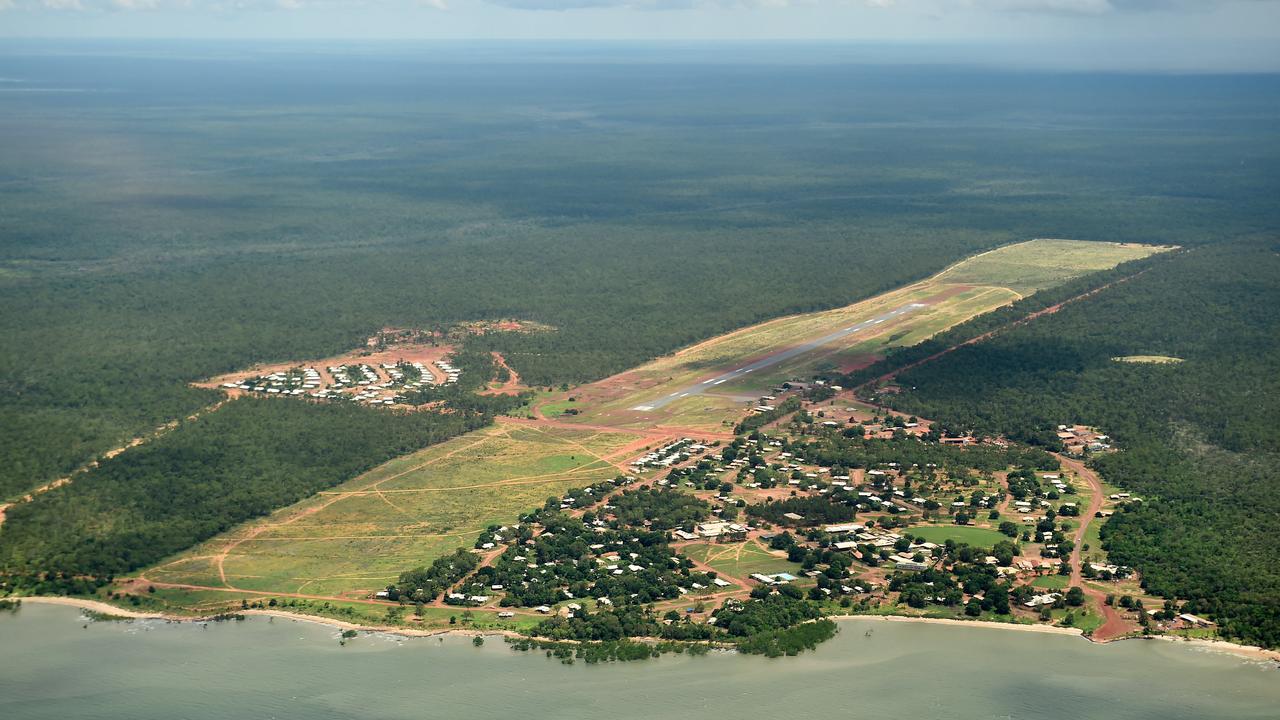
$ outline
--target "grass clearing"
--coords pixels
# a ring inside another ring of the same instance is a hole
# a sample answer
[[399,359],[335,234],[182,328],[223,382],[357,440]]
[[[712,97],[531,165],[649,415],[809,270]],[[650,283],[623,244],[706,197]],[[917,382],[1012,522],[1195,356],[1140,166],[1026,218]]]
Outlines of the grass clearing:
[[1127,261],[1138,259],[1173,248],[1165,246],[1055,239],[1038,239],[1003,247],[962,260],[936,277],[939,282],[991,285],[1007,287],[1024,295],[1093,272],[1110,268]]
[[1149,364],[1170,365],[1182,363],[1185,359],[1171,356],[1153,355],[1131,355],[1127,356],[1119,356],[1111,358],[1113,361],[1120,362],[1142,364]]
[[619,471],[606,458],[637,438],[630,434],[501,424],[392,461],[338,487],[211,540],[144,573],[149,580],[211,586],[228,586],[255,591],[362,597],[392,581],[401,571],[427,563],[459,546],[470,546],[484,526],[512,522],[522,513],[541,505],[549,496],[616,476]]
[[910,528],[904,532],[927,541],[941,544],[949,540],[953,540],[958,543],[965,543],[977,547],[990,548],[996,543],[1010,538],[994,530],[969,526],[948,525],[944,526],[918,526]]
[[1036,578],[1031,584],[1034,587],[1055,590],[1065,590],[1068,586],[1070,578],[1060,575],[1047,575]]
[[752,574],[759,573],[768,574],[786,572],[798,575],[798,564],[772,554],[765,548],[754,540],[741,543],[715,544],[692,544],[682,548],[681,553],[695,560],[706,563],[717,572],[737,579],[746,579]]

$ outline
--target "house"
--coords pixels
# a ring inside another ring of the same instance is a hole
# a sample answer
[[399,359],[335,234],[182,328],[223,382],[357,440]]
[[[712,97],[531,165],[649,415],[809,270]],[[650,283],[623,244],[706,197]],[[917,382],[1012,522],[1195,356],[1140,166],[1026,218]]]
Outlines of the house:
[[865,525],[857,523],[849,523],[845,524],[830,525],[823,528],[826,533],[834,535],[853,534],[859,533],[865,530]]
[[1033,608],[1045,605],[1052,605],[1063,596],[1057,593],[1047,593],[1049,594],[1036,595],[1024,603],[1027,608]]
[[703,523],[696,526],[695,530],[698,536],[705,538],[717,538],[726,532],[730,523],[724,522],[712,522],[710,523]]
[[916,561],[909,559],[895,559],[895,569],[905,571],[922,571],[928,569],[929,565],[925,563]]
[[766,585],[772,585],[785,584],[797,580],[796,576],[783,572],[784,573],[767,574],[757,573],[750,575],[750,578]]

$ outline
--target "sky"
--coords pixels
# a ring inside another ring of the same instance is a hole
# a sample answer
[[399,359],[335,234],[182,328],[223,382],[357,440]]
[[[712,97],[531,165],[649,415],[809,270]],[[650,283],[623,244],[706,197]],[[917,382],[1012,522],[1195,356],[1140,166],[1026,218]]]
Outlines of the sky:
[[883,43],[960,44],[975,48],[1014,43],[1034,58],[1037,52],[1069,64],[1143,68],[1280,70],[1280,0],[0,0],[0,37],[65,38],[356,39],[683,40],[833,40]]

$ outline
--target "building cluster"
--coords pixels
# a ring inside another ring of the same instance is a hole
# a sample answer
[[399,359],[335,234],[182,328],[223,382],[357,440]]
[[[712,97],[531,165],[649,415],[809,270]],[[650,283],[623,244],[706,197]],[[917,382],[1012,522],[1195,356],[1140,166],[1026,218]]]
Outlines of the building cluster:
[[315,389],[321,386],[320,374],[313,368],[312,367],[275,372],[268,375],[247,378],[239,382],[222,383],[224,388],[274,395],[300,396],[306,394],[315,394]]
[[645,469],[670,468],[688,459],[693,455],[708,450],[707,446],[697,443],[691,438],[681,438],[681,439],[661,447],[638,458],[631,463],[632,471],[639,472]]
[[[304,396],[320,400],[348,399],[369,405],[394,405],[405,401],[405,394],[438,384],[435,373],[424,362],[382,362],[376,367],[367,363],[335,365],[326,367],[329,381],[314,367],[301,367],[237,381],[223,383],[222,388],[275,395]],[[440,360],[435,363],[444,376],[443,384],[456,383],[462,371],[445,360]]]
[[1112,449],[1109,436],[1101,433],[1097,428],[1081,425],[1058,425],[1056,436],[1062,443],[1067,454],[1075,456],[1082,456],[1089,452],[1104,452]]

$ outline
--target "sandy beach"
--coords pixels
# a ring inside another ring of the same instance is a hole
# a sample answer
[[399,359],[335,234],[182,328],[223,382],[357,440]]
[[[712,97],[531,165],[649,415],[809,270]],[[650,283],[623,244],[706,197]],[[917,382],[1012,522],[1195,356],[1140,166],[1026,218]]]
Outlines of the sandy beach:
[[9,598],[24,603],[29,603],[70,606],[118,617],[133,619],[189,620],[191,618],[182,618],[175,616],[167,616],[160,613],[139,612],[125,609],[100,601],[86,599],[56,596],[33,596],[27,597]]
[[866,620],[949,625],[967,627],[979,627],[1018,631],[1078,636],[1082,636],[1082,632],[1078,629],[1035,624],[1022,624],[986,621],[920,617],[901,615],[843,615],[839,616],[831,616],[831,620],[842,621]]

